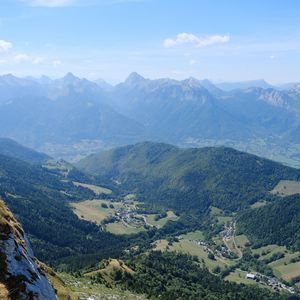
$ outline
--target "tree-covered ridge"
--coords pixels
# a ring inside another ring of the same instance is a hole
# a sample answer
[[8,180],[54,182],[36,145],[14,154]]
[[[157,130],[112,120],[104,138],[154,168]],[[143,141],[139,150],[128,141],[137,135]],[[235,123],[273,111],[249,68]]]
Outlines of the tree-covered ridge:
[[249,236],[254,244],[261,244],[265,245],[270,244],[286,245],[286,246],[299,251],[300,249],[300,196],[298,195],[288,197],[279,199],[275,202],[259,208],[248,210],[241,214],[238,220],[238,224],[239,230]]
[[212,148],[198,148],[182,149],[165,144],[147,142],[129,146],[122,147],[90,156],[79,162],[77,166],[82,170],[97,176],[99,181],[108,183],[117,182],[122,189],[132,192],[136,192],[142,200],[151,204],[160,205],[180,211],[199,210],[205,211],[209,206],[213,205],[225,210],[235,211],[246,207],[262,198],[271,198],[269,191],[282,179],[300,180],[300,171],[287,167],[275,162],[229,148],[222,147]]
[[23,146],[14,141],[14,140],[6,138],[0,138],[0,154],[15,158],[16,158],[29,162],[36,163],[40,163],[48,159],[50,157],[49,156],[43,153],[38,152],[31,149]]
[[[74,186],[71,182],[66,182],[60,174],[46,169],[38,165],[29,163],[16,159],[0,155],[0,193],[2,198],[22,224],[29,236],[36,255],[40,259],[48,263],[54,263],[57,265],[67,260],[71,265],[76,260],[77,267],[89,264],[90,257],[94,256],[96,260],[103,257],[114,256],[118,256],[126,244],[126,239],[102,231],[97,225],[83,220],[79,220],[69,207],[68,202],[85,198],[90,198],[94,195],[86,189]],[[75,260],[71,258],[76,256]]]
[[134,270],[134,274],[124,274],[118,278],[127,288],[139,293],[145,293],[152,299],[164,299],[168,300],[179,299],[207,299],[211,300],[216,299],[221,300],[234,299],[238,300],[249,299],[257,300],[276,299],[288,299],[285,296],[273,293],[266,289],[261,289],[257,287],[251,287],[227,282],[220,279],[220,278],[209,273],[207,269],[200,266],[198,262],[191,257],[186,255],[169,252],[162,253],[158,251],[154,251],[147,255],[136,257],[128,261],[130,267]]

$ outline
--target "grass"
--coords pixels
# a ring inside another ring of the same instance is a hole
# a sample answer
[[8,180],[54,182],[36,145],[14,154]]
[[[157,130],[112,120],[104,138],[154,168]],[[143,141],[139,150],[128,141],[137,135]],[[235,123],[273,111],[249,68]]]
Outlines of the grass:
[[106,230],[114,234],[119,235],[125,235],[134,234],[138,233],[142,231],[145,231],[144,227],[140,227],[126,226],[121,222],[116,222],[114,223],[110,223],[105,226]]
[[[119,209],[123,208],[128,209],[129,206],[134,210],[136,206],[140,204],[140,202],[133,200],[133,197],[128,197],[120,202],[113,202],[108,200],[104,200],[96,199],[70,203],[70,205],[74,212],[79,218],[99,224],[105,219],[110,216],[113,216]],[[110,223],[105,225],[106,230],[112,233],[120,235],[123,234],[135,234],[146,230],[143,226],[133,225],[129,224],[128,226],[120,221],[118,222]],[[159,227],[163,227],[169,220],[176,220],[179,218],[171,211],[167,211],[167,217],[156,221],[154,219],[156,215],[146,215],[147,222],[152,225]],[[103,207],[102,204],[106,204],[107,208]],[[108,207],[113,204],[113,208]]]
[[179,217],[175,215],[173,211],[168,211],[167,213],[167,217],[160,219],[157,222],[155,219],[156,214],[151,214],[146,216],[146,219],[148,223],[159,228],[163,227],[169,220],[176,221],[178,218]]
[[75,294],[65,283],[52,269],[42,263],[39,263],[40,267],[46,272],[47,276],[47,277],[49,281],[56,291],[57,298],[60,300],[61,299],[65,299],[76,300],[78,299],[78,295]]
[[252,210],[253,209],[262,207],[266,205],[267,203],[267,201],[261,200],[263,201],[258,201],[251,205]]
[[109,206],[112,203],[115,207],[123,204],[120,202],[113,202],[102,200],[86,200],[86,201],[70,203],[71,207],[72,207],[75,214],[81,219],[83,219],[89,221],[98,223],[98,224],[111,214],[114,214],[115,210],[110,208],[103,208],[100,204],[105,204]]
[[285,280],[289,280],[297,276],[300,276],[300,262],[292,263],[291,264],[291,259],[298,257],[299,257],[300,253],[300,252],[290,253],[292,252],[286,252],[284,258],[277,260],[269,264],[269,265],[274,271],[275,275],[284,279]]
[[282,246],[274,245],[269,245],[256,249],[252,249],[252,253],[254,254],[258,254],[260,255],[259,260],[262,260],[270,258],[273,254],[280,252],[284,253],[286,250],[287,252],[286,247]]
[[217,246],[222,245],[224,244],[219,235],[215,236],[212,238],[212,239]]
[[210,208],[210,214],[214,216],[222,215],[222,210],[216,207],[212,206]]
[[300,182],[296,181],[285,180],[281,180],[270,193],[275,194],[282,196],[287,196],[291,195],[300,194]]
[[155,243],[155,247],[154,249],[158,251],[164,251],[166,250],[168,245],[168,241],[163,239],[164,240],[157,240]]
[[236,244],[238,247],[244,249],[242,248],[246,248],[246,244],[250,242],[249,241],[246,235],[237,235],[239,236],[235,236],[235,240]]
[[256,281],[247,279],[245,278],[247,273],[247,272],[240,270],[237,269],[233,272],[232,272],[227,276],[225,278],[226,281],[234,282],[240,284],[246,284],[257,285]]
[[239,258],[240,254],[240,253],[239,249],[236,248],[233,238],[231,238],[225,241],[227,242],[225,243],[227,247],[231,252],[236,254]]
[[105,266],[104,266],[100,269],[90,272],[84,274],[85,277],[91,277],[96,275],[99,273],[103,276],[106,281],[106,282],[113,283],[114,281],[114,275],[117,270],[121,271],[123,274],[126,273],[132,275],[135,273],[132,269],[127,266],[123,261],[115,259],[109,259],[104,262]]
[[99,186],[88,184],[86,184],[78,182],[73,182],[74,185],[78,187],[78,186],[89,189],[90,190],[94,192],[96,196],[101,196],[99,195],[104,194],[108,195],[112,193],[113,192],[109,189]]
[[160,240],[156,241],[155,246],[155,250],[166,251],[174,251],[183,253],[187,253],[198,257],[200,261],[202,261],[211,272],[217,267],[219,266],[220,268],[224,270],[226,266],[227,265],[231,263],[226,261],[223,261],[217,257],[216,260],[212,260],[208,258],[208,252],[206,251],[205,250],[203,246],[199,246],[194,242],[190,240],[186,239],[182,239],[178,242],[174,242],[172,245],[168,245],[168,242],[165,240]]
[[[267,246],[252,250],[253,254],[257,253],[261,255],[260,256],[259,260],[262,260],[270,258],[274,253],[278,253],[279,252],[284,253],[284,257],[268,264],[272,269],[275,275],[279,278],[281,278],[288,281],[289,280],[297,276],[300,276],[300,262],[292,263],[291,264],[291,259],[295,258],[300,256],[300,252],[294,252],[294,253],[286,249],[287,248],[283,246],[273,245],[269,245]],[[262,254],[263,252],[267,254],[263,255]]]
[[[83,277],[76,278],[69,274],[63,273],[58,273],[59,277],[63,280],[65,284],[72,292],[72,293],[76,295],[76,298],[72,298],[72,300],[76,300],[80,298],[82,300],[92,299],[99,300],[107,300],[111,299],[118,300],[139,300],[146,299],[143,295],[136,295],[126,290],[124,290],[114,285],[113,288],[109,288],[102,284],[92,284],[90,278],[82,276]],[[61,298],[58,300],[64,300],[67,298]]]
[[228,222],[232,221],[233,217],[231,216],[225,215],[224,211],[216,207],[212,206],[210,208],[210,214],[212,217],[216,217],[218,223],[222,225],[226,224]]
[[136,200],[136,195],[134,194],[129,194],[125,196],[124,199],[125,200]]
[[228,222],[232,221],[232,217],[228,216],[217,216],[218,223],[224,225],[222,224],[226,224]]
[[181,238],[189,240],[204,240],[204,235],[202,231],[197,230],[197,231],[186,233],[188,234],[181,235]]
[[285,280],[290,280],[295,277],[300,276],[300,262],[296,262],[298,263],[287,264],[287,265],[282,264],[275,267],[273,267],[274,271],[277,272],[276,274],[280,275],[281,278]]

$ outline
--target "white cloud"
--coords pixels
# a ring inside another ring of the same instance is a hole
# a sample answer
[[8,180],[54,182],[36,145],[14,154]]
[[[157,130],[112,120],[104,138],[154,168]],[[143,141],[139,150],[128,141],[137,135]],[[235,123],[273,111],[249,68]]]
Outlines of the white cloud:
[[27,3],[32,6],[39,7],[62,7],[69,6],[78,1],[75,0],[22,0],[22,1]]
[[191,59],[189,62],[190,65],[194,65],[199,64],[199,61],[194,59]]
[[30,59],[28,55],[24,54],[17,54],[14,58],[14,60],[18,63],[26,62],[30,61]]
[[11,49],[13,45],[12,44],[12,43],[7,41],[1,40],[0,41],[0,54],[6,52]]
[[35,64],[39,64],[43,62],[44,60],[44,58],[40,57],[36,57],[32,59],[32,63]]
[[34,64],[39,64],[43,62],[44,60],[44,58],[40,57],[32,57],[26,54],[17,54],[14,58],[15,62],[20,63],[28,62]]
[[174,38],[169,38],[165,40],[164,41],[164,47],[168,48],[182,45],[187,44],[192,44],[196,46],[197,47],[205,47],[210,45],[217,44],[225,43],[229,42],[230,38],[228,35],[222,35],[224,36],[218,35],[214,35],[202,37],[199,37],[193,34],[189,33],[180,33]]
[[55,67],[61,65],[62,62],[59,60],[55,60],[52,62]]

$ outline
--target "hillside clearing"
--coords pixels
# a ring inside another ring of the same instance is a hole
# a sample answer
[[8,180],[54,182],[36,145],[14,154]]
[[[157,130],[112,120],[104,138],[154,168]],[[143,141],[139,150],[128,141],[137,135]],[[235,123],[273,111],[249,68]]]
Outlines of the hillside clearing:
[[271,192],[273,194],[281,196],[289,196],[297,194],[300,194],[300,182],[296,181],[286,180],[281,180],[274,188]]
[[103,187],[90,184],[87,184],[73,181],[73,184],[78,187],[79,186],[90,190],[93,191],[96,196],[101,196],[99,195],[104,194],[108,195],[112,193],[113,192],[109,189]]
[[[96,200],[88,200],[80,202],[76,202],[70,203],[71,208],[72,206],[73,212],[79,217],[77,218],[83,219],[89,221],[98,223],[98,224],[110,215],[114,214],[114,209],[110,208],[109,207],[110,203],[111,204],[115,206],[122,206],[121,202],[112,202],[103,200],[99,200],[95,199]],[[101,205],[104,204],[108,206],[108,207],[109,208],[105,208]]]
[[127,224],[126,225],[122,222],[116,222],[114,223],[110,223],[106,225],[105,224],[106,231],[108,231],[114,234],[119,235],[125,235],[134,234],[147,230],[143,227],[137,227],[131,226]]
[[169,220],[175,221],[178,220],[178,216],[175,215],[173,211],[168,211],[167,214],[167,216],[158,220],[155,220],[156,216],[155,214],[146,215],[146,217],[147,223],[148,223],[159,228],[163,227]]

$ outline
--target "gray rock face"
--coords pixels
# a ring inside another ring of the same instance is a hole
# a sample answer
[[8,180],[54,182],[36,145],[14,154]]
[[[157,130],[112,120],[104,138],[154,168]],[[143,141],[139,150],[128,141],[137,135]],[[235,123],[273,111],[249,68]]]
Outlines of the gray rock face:
[[35,259],[29,242],[21,227],[16,221],[12,215],[1,202],[0,205],[0,273],[0,283],[4,284],[9,292],[9,299],[23,300],[55,300],[57,299],[53,288],[49,282],[45,274],[38,266]]

